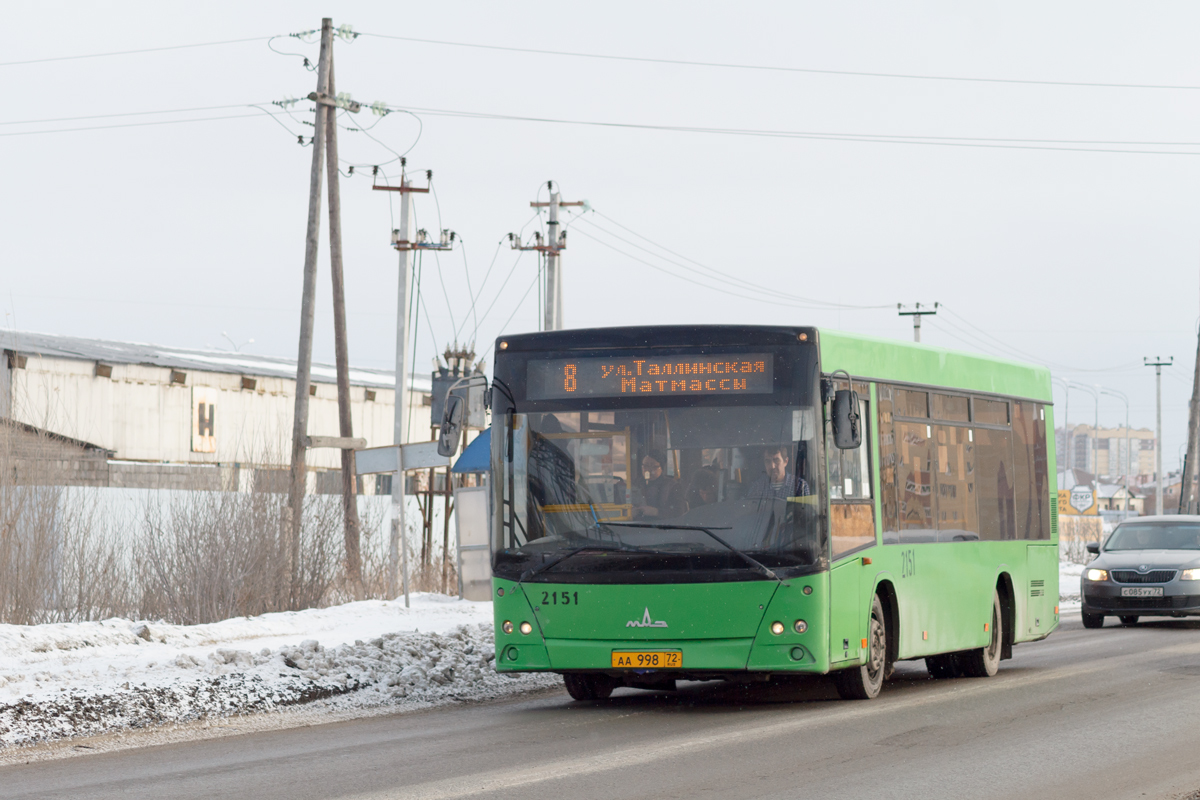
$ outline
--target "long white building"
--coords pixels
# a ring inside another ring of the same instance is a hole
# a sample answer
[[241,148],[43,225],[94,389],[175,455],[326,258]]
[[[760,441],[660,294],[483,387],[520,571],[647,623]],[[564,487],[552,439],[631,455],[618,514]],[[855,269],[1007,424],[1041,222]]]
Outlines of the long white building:
[[[0,421],[18,442],[54,441],[55,459],[64,460],[63,453],[73,453],[75,477],[71,482],[98,485],[193,488],[245,488],[250,479],[283,483],[290,453],[295,397],[295,362],[288,359],[225,351],[197,350],[0,330]],[[394,372],[353,367],[350,372],[353,433],[374,447],[394,443]],[[339,436],[335,367],[313,364],[309,419],[309,436]],[[411,383],[406,441],[430,440],[430,378],[419,373]],[[309,450],[310,491],[336,491],[340,456],[336,449]],[[363,492],[375,494],[374,477]]]

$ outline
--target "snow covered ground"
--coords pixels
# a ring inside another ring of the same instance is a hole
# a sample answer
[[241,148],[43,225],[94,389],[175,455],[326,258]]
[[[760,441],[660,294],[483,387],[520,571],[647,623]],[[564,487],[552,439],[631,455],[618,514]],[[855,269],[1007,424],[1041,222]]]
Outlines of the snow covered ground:
[[[365,601],[328,608],[265,615],[192,626],[113,619],[97,622],[27,626],[0,625],[0,749],[70,738],[304,707],[331,717],[379,710],[404,711],[451,703],[487,700],[558,685],[555,674],[500,675],[493,670],[492,606],[433,594],[416,594],[409,609],[400,601]],[[1082,564],[1060,563],[1060,601],[1063,611],[1078,609]]]
[[408,710],[449,703],[477,701],[553,686],[559,679],[553,675],[505,676],[493,671],[492,603],[476,603],[430,594],[417,594],[408,610],[402,601],[366,601],[328,608],[233,619],[207,625],[185,626],[115,619],[98,622],[28,626],[0,625],[0,748],[118,731],[291,708],[303,704],[331,713],[378,708]]

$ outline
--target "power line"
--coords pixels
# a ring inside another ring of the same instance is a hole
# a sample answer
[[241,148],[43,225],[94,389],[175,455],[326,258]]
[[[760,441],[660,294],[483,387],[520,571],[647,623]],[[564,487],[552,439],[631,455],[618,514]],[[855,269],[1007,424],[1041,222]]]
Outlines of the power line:
[[[773,138],[974,148],[1159,155],[1200,155],[1200,151],[1143,150],[1113,147],[1059,146],[1048,143],[1088,145],[1109,143],[1101,140],[1068,140],[953,137],[886,134],[873,134],[728,128],[697,126],[667,125],[525,116],[409,106],[405,107],[388,105],[389,110],[462,118],[528,122],[609,128]],[[1113,142],[1135,147],[1200,147],[1200,142],[1131,142]]]
[[[709,266],[667,248],[596,210],[592,209],[594,213],[643,240],[668,253],[686,261],[705,271],[699,273],[702,277],[727,283],[746,289],[764,291],[802,303],[813,304],[814,308],[825,307],[830,309],[853,310],[891,307],[886,305],[876,306],[855,305],[836,303],[809,298],[783,292],[777,287],[759,285]],[[582,215],[573,221],[582,221],[614,238],[662,260],[689,271],[698,272],[694,268],[659,255],[648,249],[615,234],[594,223]]]
[[255,104],[240,103],[242,104],[159,110],[160,111],[141,111],[78,116],[9,121],[0,121],[0,125],[14,125],[37,124],[86,120],[139,116],[148,116],[179,113],[190,113],[204,111],[224,110],[234,108],[244,108]]
[[[20,131],[0,133],[0,137],[9,137],[30,135],[88,131],[163,125],[251,118],[259,118],[259,114],[239,114],[235,115],[228,115],[172,120],[165,120],[109,125],[68,128],[48,129],[32,131]],[[265,109],[256,109],[261,113],[265,113],[273,117],[277,116],[277,112],[272,112]],[[253,106],[245,106],[249,108],[257,108]]]
[[577,58],[714,68],[808,74],[932,81],[1093,88],[1176,90],[1200,90],[1200,86],[1194,85],[1122,83],[975,77],[808,68],[644,57],[515,47],[357,32],[361,36],[436,45]]
[[738,297],[744,299],[791,308],[799,308],[809,310],[836,310],[823,306],[805,305],[793,302],[782,302],[763,296],[756,296],[738,293],[729,288],[720,286],[713,286],[674,272],[652,262],[631,254],[581,230],[576,229],[576,234],[584,236],[630,259],[676,279],[687,282],[699,287]]
[[0,62],[0,67],[45,63],[72,60],[97,58],[158,52],[195,48],[243,43],[264,41],[277,37],[255,37],[249,38],[151,48],[67,56],[63,56],[7,62]]

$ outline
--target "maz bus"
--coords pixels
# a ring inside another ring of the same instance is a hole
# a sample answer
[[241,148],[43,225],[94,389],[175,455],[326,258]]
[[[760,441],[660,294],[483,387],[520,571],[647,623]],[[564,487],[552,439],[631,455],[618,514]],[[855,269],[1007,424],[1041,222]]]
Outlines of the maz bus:
[[992,676],[1017,643],[1043,639],[1058,626],[1057,526],[1050,377],[1043,368],[929,347],[805,327],[659,326],[548,332],[505,337],[497,342],[492,390],[493,582],[497,670],[560,672],[572,698],[606,698],[615,687],[671,688],[676,680],[764,680],[779,674],[832,674],[842,698],[875,698],[897,660],[924,659],[933,677]]

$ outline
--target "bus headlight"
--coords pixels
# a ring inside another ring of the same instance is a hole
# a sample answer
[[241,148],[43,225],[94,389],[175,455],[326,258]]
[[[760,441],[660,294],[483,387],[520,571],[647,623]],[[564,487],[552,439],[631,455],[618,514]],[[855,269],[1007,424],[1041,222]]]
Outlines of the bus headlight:
[[1087,569],[1085,575],[1087,581],[1099,582],[1106,581],[1108,580],[1108,573],[1106,569]]
[[525,635],[529,635],[532,631],[532,626],[529,622],[525,621],[520,624],[520,629],[521,633]]
[[514,627],[512,622],[506,619],[502,624],[502,630],[505,634],[509,634],[513,633]]
[[1180,580],[1186,580],[1191,581],[1200,580],[1200,569],[1185,569],[1180,575]]
[[807,624],[805,620],[799,619],[794,622],[794,629],[797,633],[801,634],[807,631]]
[[780,635],[784,632],[785,628],[784,624],[780,621],[776,621],[771,623],[770,629],[772,633],[776,635]]

